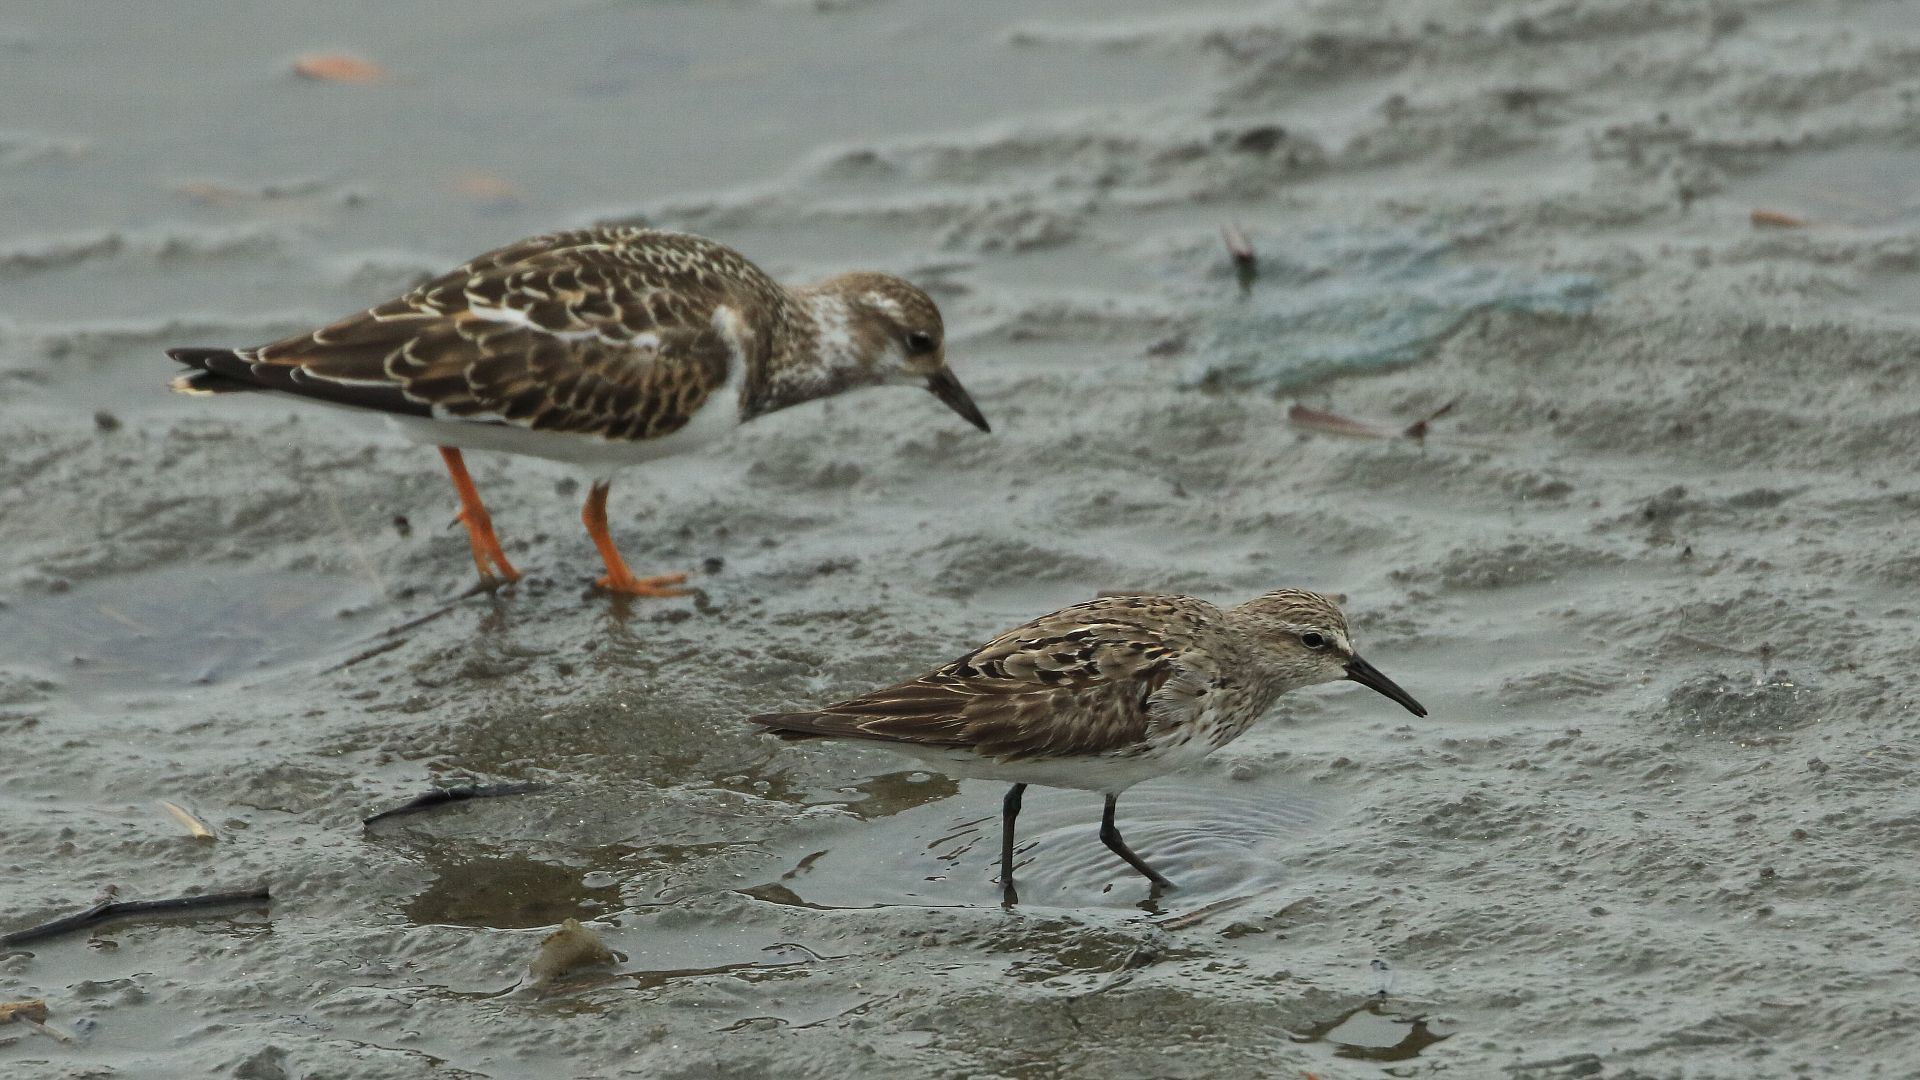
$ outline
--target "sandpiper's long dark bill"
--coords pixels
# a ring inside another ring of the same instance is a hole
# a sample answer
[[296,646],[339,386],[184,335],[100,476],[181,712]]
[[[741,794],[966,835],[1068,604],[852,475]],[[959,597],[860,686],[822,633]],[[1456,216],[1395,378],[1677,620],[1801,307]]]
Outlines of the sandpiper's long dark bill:
[[1348,657],[1345,678],[1374,690],[1401,705],[1416,716],[1425,717],[1428,711],[1409,694],[1371,664],[1356,654]]
[[1422,717],[1427,711],[1418,701],[1355,652],[1344,617],[1328,596],[1283,588],[1226,610],[1192,597],[1164,594],[1107,596],[1058,611],[1000,635],[961,658],[909,681],[819,709],[757,716],[750,719],[787,738],[825,737],[865,741],[908,754],[952,775],[1006,780],[1012,784],[1004,802],[1001,868],[1004,904],[1018,902],[1013,878],[1015,823],[1027,784],[1097,791],[1105,796],[1101,841],[1158,888],[1171,884],[1125,844],[1114,821],[1118,795],[1134,783],[1197,763],[1244,732],[1282,693],[1312,685],[1348,679],[1367,686]]
[[197,371],[173,380],[181,392],[269,391],[388,414],[412,440],[439,446],[457,493],[482,579],[517,579],[463,462],[462,449],[505,451],[590,466],[597,474],[581,516],[607,567],[602,587],[630,595],[677,595],[684,573],[639,579],[627,568],[607,529],[606,499],[613,469],[692,449],[759,415],[864,386],[921,386],[983,432],[989,423],[946,363],[942,317],[931,297],[903,279],[876,273],[848,273],[803,288],[782,286],[737,252],[700,236],[655,230],[606,227],[539,236],[487,253],[394,299],[307,334],[248,349],[175,348],[168,355]]

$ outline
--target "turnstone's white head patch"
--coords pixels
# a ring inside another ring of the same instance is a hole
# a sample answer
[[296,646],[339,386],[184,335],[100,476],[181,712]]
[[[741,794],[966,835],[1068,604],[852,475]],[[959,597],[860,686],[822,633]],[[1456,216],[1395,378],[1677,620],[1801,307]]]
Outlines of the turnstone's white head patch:
[[895,276],[863,272],[841,275],[804,290],[801,294],[814,323],[813,350],[823,378],[845,385],[922,384],[956,412],[983,431],[990,426],[947,365],[944,350],[944,326],[937,304],[920,289]]

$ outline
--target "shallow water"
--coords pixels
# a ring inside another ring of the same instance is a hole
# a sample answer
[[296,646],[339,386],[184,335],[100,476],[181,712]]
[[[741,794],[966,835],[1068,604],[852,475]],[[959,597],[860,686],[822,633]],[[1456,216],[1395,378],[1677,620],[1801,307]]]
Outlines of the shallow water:
[[268,682],[275,671],[305,663],[367,633],[377,595],[367,582],[296,573],[224,572],[202,567],[173,567],[63,588],[49,594],[29,593],[0,610],[0,635],[15,670],[28,677],[48,680],[74,705],[98,707],[103,698],[133,696],[164,698],[165,693],[235,681]]
[[[1229,782],[1223,790],[1216,781],[1194,789],[1192,780],[1155,780],[1128,792],[1116,821],[1131,846],[1179,887],[1154,900],[1147,883],[1097,840],[1102,801],[1094,794],[1034,789],[1025,800],[1017,830],[1016,881],[1025,908],[1142,910],[1177,915],[1209,905],[1279,888],[1285,877],[1283,850],[1319,816],[1314,801],[1279,785]],[[760,898],[832,909],[886,905],[983,906],[999,903],[1000,791],[990,784],[969,784],[959,798],[944,798],[874,821],[839,823],[807,832],[775,855],[784,864],[777,878],[746,890]]]
[[[1182,9],[1139,3],[642,3],[553,8],[312,6],[0,11],[0,395],[0,911],[9,930],[94,904],[270,884],[273,904],[119,922],[0,953],[0,1000],[43,997],[71,1043],[0,1026],[0,1074],[25,1077],[802,1076],[1708,1076],[1901,1075],[1914,996],[1915,631],[1913,299],[1920,291],[1908,202],[1914,21],[1896,4],[1439,3],[1415,17],[1357,0]],[[942,302],[956,366],[996,428],[982,437],[907,388],[772,415],[708,452],[621,477],[613,526],[638,570],[693,569],[697,598],[624,604],[594,594],[577,477],[557,466],[474,455],[473,471],[525,581],[482,597],[434,456],[341,413],[166,395],[165,345],[252,342],[357,308],[499,241],[601,218],[644,219],[722,237],[786,278],[871,266],[912,275]],[[996,881],[1002,785],[944,778],[874,748],[781,744],[739,718],[829,700],[914,674],[1013,624],[1105,589],[1178,589],[1229,602],[1284,583],[1342,592],[1363,652],[1433,710],[1420,722],[1356,686],[1304,691],[1194,774],[1144,783],[1119,801],[1123,835],[1180,886],[1158,896],[1098,842],[1099,798],[1033,788],[1020,818],[1020,908],[1003,911]],[[615,967],[536,987],[526,971],[542,938],[571,916],[620,954]],[[1453,401],[1426,440],[1339,438],[1292,428],[1278,393],[1395,431]],[[542,787],[361,826],[361,819],[440,784],[538,781]],[[390,73],[367,87],[297,80],[291,58],[324,49],[361,54]],[[1262,270],[1243,292],[1220,242],[1230,221],[1252,237]],[[218,836],[196,842],[156,804],[182,804]],[[1753,207],[1805,215],[1804,229],[1756,230]]]

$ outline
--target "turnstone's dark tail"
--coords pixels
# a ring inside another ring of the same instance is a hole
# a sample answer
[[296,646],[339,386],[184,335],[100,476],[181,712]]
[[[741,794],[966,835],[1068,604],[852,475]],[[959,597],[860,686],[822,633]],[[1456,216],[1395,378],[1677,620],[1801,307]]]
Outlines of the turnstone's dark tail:
[[417,416],[431,416],[431,406],[408,399],[401,385],[381,380],[328,378],[314,375],[300,364],[265,362],[230,349],[184,347],[167,349],[170,358],[198,370],[176,378],[169,385],[176,392],[200,395],[250,391],[275,391],[337,404]]
[[246,391],[257,388],[251,380],[237,374],[225,374],[220,368],[237,369],[243,373],[247,366],[233,350],[206,348],[174,348],[166,351],[176,361],[198,370],[175,378],[169,385],[176,392],[199,395]]

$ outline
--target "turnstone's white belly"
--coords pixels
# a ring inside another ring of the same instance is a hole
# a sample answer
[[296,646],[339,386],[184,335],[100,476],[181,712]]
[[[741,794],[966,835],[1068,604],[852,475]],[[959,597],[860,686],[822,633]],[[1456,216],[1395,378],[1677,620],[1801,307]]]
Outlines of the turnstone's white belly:
[[524,455],[601,470],[616,469],[696,450],[724,437],[742,423],[740,401],[745,365],[735,362],[726,382],[709,394],[684,425],[672,433],[644,440],[617,440],[599,436],[549,432],[506,423],[450,417],[442,418],[388,414],[387,419],[392,427],[410,441],[422,445],[450,446],[466,450]]

